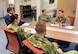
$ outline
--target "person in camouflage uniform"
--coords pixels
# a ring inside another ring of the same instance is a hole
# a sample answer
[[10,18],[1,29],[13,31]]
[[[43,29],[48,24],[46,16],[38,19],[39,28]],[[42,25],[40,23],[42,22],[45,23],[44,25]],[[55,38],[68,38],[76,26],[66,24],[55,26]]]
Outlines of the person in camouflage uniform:
[[49,17],[46,13],[46,10],[42,10],[42,15],[40,15],[38,21],[50,22],[50,18],[51,20],[50,15]]
[[[19,19],[18,14],[15,14],[11,16],[11,24],[8,25],[7,28],[16,32],[19,34],[20,34],[21,39],[23,40],[29,37],[31,35],[27,33],[29,32],[24,32],[24,31],[22,26],[18,26],[19,21],[20,23],[20,17]],[[25,34],[25,35],[24,36],[24,34]]]
[[20,28],[20,26],[18,26],[18,24],[20,20],[20,17],[19,19],[18,14],[15,14],[9,17],[12,18],[10,20],[11,24],[10,24],[6,27],[17,32],[18,28]]
[[33,46],[42,50],[46,53],[44,54],[78,54],[78,52],[74,50],[68,52],[64,52],[61,50],[56,42],[51,42],[49,41],[45,38],[44,37],[46,34],[46,26],[45,22],[41,21],[40,21],[38,22],[37,22],[35,30],[36,30],[36,34],[31,36],[28,38],[27,39]]
[[54,23],[60,25],[65,26],[69,26],[70,24],[70,22],[69,17],[68,19],[65,15],[64,17],[64,11],[63,10],[59,10],[58,13],[58,17],[55,19]]
[[[61,50],[56,42],[51,42],[44,38],[44,37],[46,34],[46,26],[45,22],[41,21],[37,22],[35,30],[36,30],[36,34],[35,35],[31,35],[26,32],[25,33],[23,29],[19,29],[22,28],[18,26],[18,22],[19,22],[17,17],[18,16],[14,15],[12,16],[11,17],[12,21],[13,19],[12,24],[8,25],[8,27],[7,28],[15,31],[24,39],[28,40],[33,46],[38,48],[44,51],[45,53],[46,54],[78,54],[78,52],[74,50],[73,51],[65,52],[64,52]],[[15,27],[14,28],[14,26],[15,26]],[[16,28],[16,29],[15,30],[15,28]]]

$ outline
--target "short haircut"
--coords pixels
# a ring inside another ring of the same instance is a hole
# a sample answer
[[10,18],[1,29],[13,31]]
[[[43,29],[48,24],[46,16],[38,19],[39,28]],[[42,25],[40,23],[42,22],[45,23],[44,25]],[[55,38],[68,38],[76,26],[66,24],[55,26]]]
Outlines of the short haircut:
[[10,12],[13,8],[12,7],[8,7],[7,10],[7,12]]
[[35,27],[36,32],[41,34],[45,32],[46,32],[46,23],[42,21],[38,21],[36,24],[36,29]]
[[13,23],[15,19],[18,19],[18,14],[13,14],[15,15],[10,16],[10,22]]
[[65,12],[62,10],[58,10],[63,13]]
[[42,12],[46,11],[47,10],[43,9]]

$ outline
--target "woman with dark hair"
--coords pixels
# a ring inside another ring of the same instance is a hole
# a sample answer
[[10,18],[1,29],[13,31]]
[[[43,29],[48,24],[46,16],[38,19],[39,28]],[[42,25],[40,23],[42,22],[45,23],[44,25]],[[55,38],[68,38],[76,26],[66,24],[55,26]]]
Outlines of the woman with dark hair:
[[18,14],[13,14],[15,15],[10,16],[10,20],[11,24],[8,25],[7,28],[16,32],[19,33],[20,37],[21,35],[21,39],[24,39],[25,38],[24,33],[25,33],[27,32],[24,32],[23,27],[24,26],[18,26],[18,25],[20,21],[20,16],[19,18]]
[[24,32],[24,27],[26,26],[20,25],[22,26],[18,26],[18,25],[20,21],[20,16],[19,18],[18,14],[15,14],[9,17],[12,18],[10,20],[11,24],[8,25],[7,28],[16,32],[21,36],[21,39],[25,39],[29,37],[29,35],[32,35],[28,33],[32,32],[30,30],[26,32]]
[[[29,32],[24,32],[23,27],[22,26],[18,26],[18,25],[20,21],[20,16],[19,18],[18,14],[15,14],[9,17],[12,18],[10,20],[11,24],[10,24],[6,27],[11,30],[16,31],[19,35],[21,39],[22,40],[23,40],[27,38],[27,35],[29,36],[32,35],[27,33],[31,33],[28,31]],[[23,46],[23,53],[28,54],[33,54],[33,52],[26,47]]]
[[18,14],[15,14],[9,17],[12,18],[10,20],[11,24],[8,25],[7,28],[16,32],[21,36],[21,39],[25,39],[29,37],[29,35],[32,35],[28,33],[32,32],[30,30],[26,32],[24,32],[24,28],[27,26],[20,25],[22,26],[18,26],[18,25],[20,21],[20,16],[19,18]]
[[10,24],[6,27],[12,30],[16,31],[21,27],[17,25],[19,24],[18,23],[20,22],[20,16],[19,18],[18,14],[15,14],[9,17],[12,18],[10,20],[11,24]]

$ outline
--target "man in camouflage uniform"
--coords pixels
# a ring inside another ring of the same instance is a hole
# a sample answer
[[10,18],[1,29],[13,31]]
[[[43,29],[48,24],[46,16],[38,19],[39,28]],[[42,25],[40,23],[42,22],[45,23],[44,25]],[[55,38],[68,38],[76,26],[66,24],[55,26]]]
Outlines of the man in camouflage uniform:
[[46,13],[46,10],[42,10],[42,15],[40,15],[38,21],[50,22],[50,15],[49,17]]
[[58,16],[55,20],[54,23],[60,25],[65,26],[69,26],[70,24],[70,20],[65,16],[64,15],[64,11],[63,10],[59,10],[58,12]]
[[13,23],[15,24],[10,24],[8,28],[7,26],[7,28],[15,31],[20,35],[22,39],[25,39],[29,41],[33,46],[41,49],[47,54],[78,54],[78,52],[76,51],[64,52],[59,48],[57,43],[48,41],[48,40],[43,37],[46,35],[46,25],[42,20],[40,23],[39,21],[36,25],[36,29],[35,27],[36,33],[35,35],[31,35],[26,32],[24,32],[24,30],[19,26],[18,25],[18,24]]
[[31,36],[27,38],[26,38],[33,46],[38,48],[44,51],[45,53],[46,54],[78,54],[78,52],[74,50],[68,52],[64,52],[61,50],[56,42],[51,42],[44,38],[44,37],[46,34],[46,24],[42,21],[38,21],[40,22],[37,22],[35,30],[36,30],[36,34]]

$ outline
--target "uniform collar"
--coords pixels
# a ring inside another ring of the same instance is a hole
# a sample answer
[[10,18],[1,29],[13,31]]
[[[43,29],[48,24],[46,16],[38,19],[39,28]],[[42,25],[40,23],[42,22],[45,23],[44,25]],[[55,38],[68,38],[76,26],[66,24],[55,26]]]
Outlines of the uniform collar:
[[9,13],[8,14],[9,16],[13,16]]

